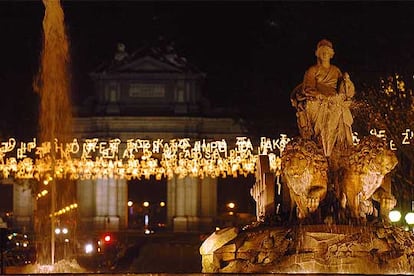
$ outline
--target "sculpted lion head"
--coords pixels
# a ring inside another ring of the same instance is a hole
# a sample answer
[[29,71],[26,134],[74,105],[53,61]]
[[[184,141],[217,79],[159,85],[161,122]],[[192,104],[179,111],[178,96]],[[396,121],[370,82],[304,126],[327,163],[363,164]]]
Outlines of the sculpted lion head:
[[304,218],[313,212],[317,210],[320,202],[325,198],[327,190],[327,183],[328,179],[327,175],[328,165],[327,160],[322,149],[317,146],[313,141],[300,138],[297,138],[290,141],[283,152],[281,159],[281,163],[282,173],[288,187],[292,202],[297,206],[297,212],[298,218]]
[[360,142],[354,149],[351,155],[350,154],[349,164],[352,169],[364,174],[369,172],[378,174],[385,175],[393,170],[398,163],[398,160],[394,152],[390,150],[386,141],[385,140],[372,135],[363,138]]
[[385,210],[390,210],[394,207],[396,202],[390,191],[381,188],[384,182],[385,176],[394,169],[398,162],[397,158],[394,152],[389,149],[387,142],[383,139],[371,135],[363,138],[358,145],[354,147],[348,159],[349,163],[344,166],[344,171],[342,183],[342,188],[343,192],[341,197],[341,204],[344,209],[347,205],[351,212],[352,217],[365,219],[368,214],[373,214],[374,207],[372,201],[373,200],[380,202],[381,206],[380,210],[383,214]]
[[283,152],[281,159],[281,165],[282,171],[285,176],[292,177],[297,177],[303,175],[307,169],[311,168],[317,171],[322,172],[326,172],[328,168],[328,164],[325,156],[322,149],[318,147],[314,141],[300,138],[295,138],[290,141]]

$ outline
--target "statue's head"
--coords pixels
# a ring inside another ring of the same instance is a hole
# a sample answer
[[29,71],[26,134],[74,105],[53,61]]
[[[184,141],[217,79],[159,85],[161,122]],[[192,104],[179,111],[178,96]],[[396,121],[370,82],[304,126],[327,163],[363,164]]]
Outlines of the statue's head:
[[121,52],[124,52],[125,50],[125,44],[121,43],[117,43],[117,50]]
[[316,57],[320,58],[321,56],[322,51],[328,51],[329,54],[330,52],[330,57],[331,59],[334,55],[334,51],[332,42],[326,39],[322,39],[322,40],[318,42],[315,52]]
[[297,177],[301,175],[308,169],[314,169],[319,172],[326,172],[328,167],[327,161],[322,149],[320,149],[314,141],[298,137],[293,139],[287,144],[285,149],[283,152],[281,159],[282,170],[285,176],[293,176]]

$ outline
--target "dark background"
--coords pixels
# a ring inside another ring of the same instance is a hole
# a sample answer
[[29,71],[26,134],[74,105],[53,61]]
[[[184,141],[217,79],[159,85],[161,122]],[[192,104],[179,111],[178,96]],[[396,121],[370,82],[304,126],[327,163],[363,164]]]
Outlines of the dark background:
[[[88,74],[104,60],[112,58],[117,42],[123,42],[130,53],[161,38],[174,43],[177,51],[208,75],[203,93],[214,106],[239,109],[238,116],[247,118],[253,134],[278,136],[282,132],[294,133],[296,129],[294,110],[290,105],[289,93],[302,79],[304,71],[315,62],[314,49],[319,39],[328,38],[333,42],[336,54],[333,60],[343,71],[348,71],[357,85],[369,77],[398,71],[402,73],[413,72],[414,40],[413,34],[414,20],[414,2],[352,1],[346,2],[284,1],[111,1],[62,1],[71,48],[71,66],[73,89],[73,102],[79,103],[93,92]],[[36,135],[37,97],[32,88],[32,80],[38,68],[44,7],[41,1],[0,1],[0,87],[2,95],[0,103],[0,136],[15,136],[28,139]]]

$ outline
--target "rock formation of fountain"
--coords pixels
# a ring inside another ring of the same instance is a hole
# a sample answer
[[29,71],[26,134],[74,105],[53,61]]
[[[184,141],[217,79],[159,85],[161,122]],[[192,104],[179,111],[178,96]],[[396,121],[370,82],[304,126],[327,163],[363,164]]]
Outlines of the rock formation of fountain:
[[319,61],[305,73],[304,82],[293,91],[291,99],[296,108],[300,136],[291,140],[282,153],[280,172],[283,182],[278,184],[282,188],[277,201],[275,197],[275,173],[269,170],[269,158],[265,155],[259,156],[257,163],[256,182],[251,191],[257,205],[257,223],[241,228],[232,227],[216,231],[206,239],[200,248],[203,272],[258,273],[348,273],[361,274],[408,273],[414,271],[414,235],[390,224],[387,214],[397,203],[391,192],[390,173],[398,163],[395,153],[389,149],[386,141],[375,136],[364,137],[357,145],[353,144],[351,126],[353,119],[349,109],[354,93],[354,87],[347,73],[342,74],[338,68],[329,63],[334,53],[331,41],[323,40],[317,44],[316,55]]

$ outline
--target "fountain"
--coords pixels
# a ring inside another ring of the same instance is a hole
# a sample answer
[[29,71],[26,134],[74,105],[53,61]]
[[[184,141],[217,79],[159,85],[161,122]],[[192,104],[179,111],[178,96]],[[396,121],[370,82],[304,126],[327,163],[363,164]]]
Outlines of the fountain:
[[[354,93],[354,87],[348,75],[329,63],[333,55],[333,47],[329,41],[324,40],[317,45],[318,64],[307,71],[304,82],[292,92],[292,102],[297,109],[298,124],[301,136],[288,143],[282,155],[280,172],[284,183],[276,183],[282,192],[282,200],[275,200],[275,173],[269,170],[269,156],[261,155],[257,160],[256,183],[251,192],[257,203],[257,222],[240,229],[233,227],[216,231],[201,245],[203,272],[260,273],[292,273],[364,273],[369,274],[414,272],[414,235],[391,225],[385,215],[395,206],[396,201],[391,192],[389,174],[397,164],[396,157],[383,140],[372,136],[363,138],[358,145],[353,145],[351,128],[352,118],[349,107]],[[65,160],[65,156],[55,157],[57,150],[71,138],[71,107],[69,98],[70,82],[68,77],[69,47],[65,32],[63,12],[59,0],[44,0],[45,14],[43,25],[44,39],[40,70],[34,85],[40,96],[39,139],[48,152],[43,158],[50,161],[50,169],[38,183],[38,192],[46,187],[50,196],[38,197],[35,218],[35,229],[37,241],[39,272],[69,272],[69,267],[78,267],[72,263],[59,271],[57,260],[67,258],[57,246],[55,227],[65,225],[69,228],[71,245],[75,245],[76,221],[75,208],[58,215],[56,211],[76,204],[74,180],[65,179],[60,171],[55,170],[55,160]],[[287,208],[290,213],[288,217],[282,210]]]
[[[39,193],[46,188],[49,196],[44,196],[36,199],[35,222],[35,229],[37,244],[37,262],[42,265],[47,264],[54,265],[56,260],[63,259],[69,257],[75,246],[76,220],[76,215],[74,211],[68,212],[60,216],[56,216],[56,211],[76,202],[75,182],[64,178],[57,179],[54,167],[57,149],[72,136],[72,112],[70,99],[69,56],[69,43],[65,32],[64,15],[59,0],[44,0],[45,12],[43,23],[43,48],[41,53],[40,68],[34,82],[34,89],[40,94],[39,131],[39,141],[49,148],[49,153],[44,157],[50,160],[52,165],[49,171],[39,183],[37,188]],[[68,231],[67,240],[58,243],[56,236],[56,228],[64,228]]]
[[300,136],[291,140],[281,154],[281,165],[276,174],[269,169],[269,159],[267,155],[259,155],[256,168],[256,182],[251,191],[257,205],[257,222],[242,228],[231,227],[215,231],[205,240],[200,248],[204,273],[345,273],[361,274],[414,273],[414,234],[392,225],[387,214],[396,206],[396,200],[391,191],[390,173],[398,163],[395,153],[389,149],[387,142],[375,136],[364,137],[354,145],[351,126],[353,121],[350,109],[355,90],[349,75],[330,63],[334,53],[332,42],[323,40],[318,43],[316,51],[317,63],[306,71],[303,83],[295,88],[290,96],[296,111]]

